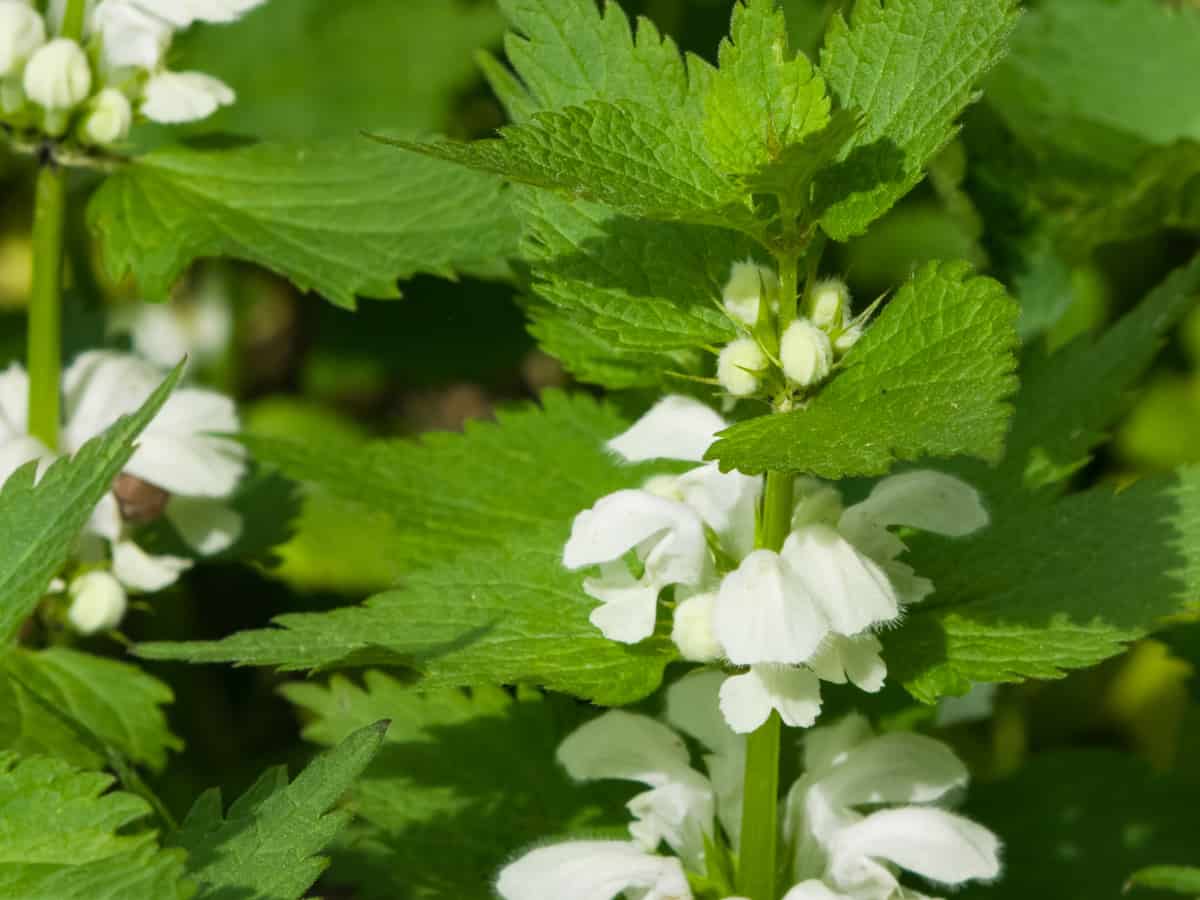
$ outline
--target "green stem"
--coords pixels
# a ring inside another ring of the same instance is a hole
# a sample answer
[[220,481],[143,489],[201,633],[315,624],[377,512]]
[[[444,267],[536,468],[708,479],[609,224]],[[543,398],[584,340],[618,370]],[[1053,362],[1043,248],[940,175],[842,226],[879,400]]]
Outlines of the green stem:
[[60,410],[62,284],[66,198],[66,175],[52,160],[40,167],[36,184],[33,230],[33,277],[30,297],[27,342],[27,357],[29,380],[28,431],[52,450],[57,450]]
[[64,15],[60,36],[79,42],[83,37],[87,5],[87,0],[68,0]]
[[[778,812],[781,721],[774,711],[767,722],[748,737],[744,785],[744,797],[738,878],[740,892],[751,900],[776,900],[776,877],[778,865]],[[789,533],[794,503],[794,476],[789,473],[771,472],[767,477],[758,542],[761,548],[778,551]]]
[[780,282],[779,333],[780,337],[796,317],[797,313],[797,297],[798,261],[796,257],[788,252],[777,256]]

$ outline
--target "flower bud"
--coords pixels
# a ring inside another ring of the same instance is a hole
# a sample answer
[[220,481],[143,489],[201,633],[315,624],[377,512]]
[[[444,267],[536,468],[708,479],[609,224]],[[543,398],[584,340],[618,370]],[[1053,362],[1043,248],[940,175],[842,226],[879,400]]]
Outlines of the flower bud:
[[104,146],[113,144],[122,140],[128,135],[132,122],[132,108],[130,102],[122,92],[113,88],[105,88],[95,97],[90,105],[90,110],[80,126],[80,137],[85,143]]
[[723,291],[723,304],[731,316],[749,326],[756,324],[759,314],[761,302],[765,300],[771,309],[778,305],[780,286],[778,276],[774,271],[751,260],[733,264],[730,278]]
[[758,374],[766,368],[767,360],[756,341],[751,338],[741,338],[729,343],[718,356],[717,375],[721,385],[731,396],[740,397],[752,395],[758,390],[760,380]]
[[56,38],[40,48],[34,53],[25,69],[23,81],[25,92],[32,101],[49,110],[58,111],[69,111],[86,99],[90,91],[92,78],[90,67],[85,53],[76,42],[65,38]]
[[722,648],[714,635],[712,625],[713,610],[717,595],[713,593],[702,593],[686,599],[677,606],[674,617],[672,639],[679,649],[683,659],[695,662],[707,662],[720,658],[723,654]]
[[69,592],[72,601],[68,614],[68,622],[79,633],[87,635],[116,628],[124,616],[127,606],[127,598],[124,590],[116,578],[107,572],[93,571],[79,576],[70,583]]
[[834,348],[839,354],[843,354],[849,351],[861,338],[864,332],[861,326],[853,325],[843,332],[834,342]]
[[788,378],[804,387],[812,386],[827,377],[832,367],[833,349],[827,334],[807,319],[799,319],[791,323],[781,339],[780,353],[783,369]]
[[814,286],[809,298],[810,318],[814,325],[828,332],[843,329],[851,300],[847,285],[839,279],[831,279],[819,282]]
[[36,11],[18,0],[0,0],[0,77],[9,77],[17,74],[34,52],[45,43],[46,35],[43,19]]

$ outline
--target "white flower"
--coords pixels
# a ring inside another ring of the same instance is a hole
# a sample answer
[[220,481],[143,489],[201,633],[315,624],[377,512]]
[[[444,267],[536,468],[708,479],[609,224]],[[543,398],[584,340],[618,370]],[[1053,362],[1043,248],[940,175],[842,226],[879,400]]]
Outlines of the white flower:
[[153,75],[147,82],[140,110],[148,119],[164,124],[179,124],[205,119],[221,107],[235,103],[236,93],[227,85],[218,79],[200,72],[182,72],[160,71]]
[[18,0],[0,0],[0,79],[18,74],[32,54],[45,43],[46,33],[43,19],[33,8]]
[[558,760],[575,780],[618,779],[640,782],[651,789],[629,800],[628,808],[635,818],[629,828],[638,846],[649,853],[665,841],[690,869],[704,871],[704,841],[712,836],[715,811],[714,792],[707,779],[691,768],[687,746],[670,728],[649,717],[613,710],[583,725],[564,740],[558,751]]
[[748,337],[736,339],[725,346],[719,354],[717,366],[717,377],[722,387],[733,397],[745,397],[754,394],[758,389],[760,382],[759,374],[767,369],[768,360],[755,339]]
[[790,324],[781,338],[780,359],[785,376],[803,387],[809,387],[822,381],[829,375],[833,364],[833,347],[827,334],[807,319],[797,319]]
[[608,442],[607,446],[628,462],[638,462],[663,459],[698,462],[703,459],[716,434],[727,427],[725,420],[708,406],[692,398],[680,395],[668,395],[659,401],[630,428]]
[[68,620],[72,627],[81,634],[88,635],[116,628],[123,618],[127,607],[127,595],[118,579],[106,572],[94,571],[79,576],[72,580],[68,590],[71,602],[68,612]]
[[765,300],[771,310],[778,305],[780,290],[780,281],[775,271],[752,260],[733,264],[730,277],[723,291],[723,305],[733,318],[749,326],[754,326],[759,317],[761,303]]
[[710,662],[719,659],[724,653],[713,631],[713,612],[717,594],[710,591],[692,595],[677,603],[673,619],[672,639],[678,648],[683,659],[695,662]]
[[806,668],[766,664],[751,666],[748,672],[728,677],[720,689],[720,708],[730,727],[740,735],[755,731],[765,723],[773,711],[778,712],[783,723],[791,727],[811,727],[822,709],[818,676]]
[[939,701],[935,720],[937,727],[945,727],[988,719],[994,714],[995,700],[999,685],[995,683],[974,683],[966,694],[959,696],[946,696]]
[[[821,880],[839,895],[884,900],[899,894],[900,886],[894,870],[898,867],[951,886],[973,879],[990,879],[999,873],[999,842],[992,833],[965,818],[928,805],[951,798],[965,787],[969,776],[964,765],[944,744],[919,734],[894,733],[876,737],[863,717],[851,715],[833,726],[813,730],[806,739],[805,755],[806,773],[791,789],[786,802],[785,837],[795,848],[796,878]],[[810,887],[812,898],[823,896],[815,887]]]
[[882,645],[874,635],[868,633],[850,637],[830,635],[816,654],[807,664],[821,680],[838,684],[851,683],[860,689],[873,694],[883,687],[887,670],[881,655]]
[[48,110],[61,111],[70,110],[86,99],[91,89],[92,79],[91,70],[86,55],[78,43],[66,38],[56,38],[35,51],[26,66],[23,78],[24,90],[31,100]]
[[849,311],[851,302],[850,292],[845,282],[839,279],[831,279],[818,282],[814,287],[809,298],[810,317],[814,325],[826,332],[840,331],[845,325],[846,316]]
[[153,10],[132,0],[103,0],[96,7],[91,20],[92,30],[99,34],[105,64],[114,69],[129,67],[153,70],[159,67],[172,40],[174,29],[171,24]]
[[682,867],[677,859],[649,854],[636,844],[610,841],[576,841],[536,849],[505,868],[500,874],[496,889],[503,900],[610,900],[637,890],[640,900],[692,900],[692,894]]
[[114,144],[124,139],[128,135],[132,122],[132,107],[127,97],[120,91],[113,88],[105,88],[92,99],[90,109],[80,126],[80,136],[87,143],[103,146]]
[[223,23],[234,22],[249,12],[264,4],[267,0],[131,0],[135,5],[139,5],[163,18],[177,29],[183,29],[196,22]]
[[186,355],[196,366],[203,366],[219,358],[227,349],[233,334],[233,315],[228,296],[208,285],[204,285],[185,300],[166,303],[137,303],[128,308],[129,316],[122,321],[121,330],[128,330],[138,355],[163,368],[170,368]]

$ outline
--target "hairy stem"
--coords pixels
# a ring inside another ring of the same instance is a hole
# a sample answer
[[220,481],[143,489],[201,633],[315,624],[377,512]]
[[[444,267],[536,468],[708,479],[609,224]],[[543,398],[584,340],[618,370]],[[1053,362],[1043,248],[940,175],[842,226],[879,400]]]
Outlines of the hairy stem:
[[87,0],[68,0],[64,14],[61,31],[61,36],[77,41],[82,39],[84,29],[87,5]]
[[40,167],[36,184],[33,230],[33,274],[29,308],[27,343],[27,360],[29,379],[28,412],[28,431],[52,450],[57,449],[60,411],[62,284],[66,196],[66,174],[52,160]]
[[780,337],[797,315],[797,301],[798,261],[796,257],[790,254],[781,254],[777,259],[780,280],[779,333]]
[[[776,900],[776,881],[778,850],[778,807],[781,722],[777,714],[772,713],[768,721],[748,738],[744,786],[744,802],[741,832],[738,884],[740,892],[751,900]],[[789,473],[772,472],[767,475],[758,544],[763,548],[778,551],[789,533],[794,502],[794,477]]]

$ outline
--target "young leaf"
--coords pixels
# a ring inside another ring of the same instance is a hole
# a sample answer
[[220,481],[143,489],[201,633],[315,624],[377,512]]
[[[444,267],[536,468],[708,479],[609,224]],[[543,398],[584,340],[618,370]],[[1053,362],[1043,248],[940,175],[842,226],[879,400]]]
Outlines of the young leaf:
[[182,374],[182,366],[174,371],[135,414],[121,418],[102,435],[88,442],[73,458],[57,460],[35,484],[35,467],[32,463],[15,472],[0,490],[0,647],[11,643],[25,618],[34,610],[52,580],[67,559],[76,539],[95,507],[134,452],[134,440],[157,413]]
[[84,745],[68,724],[27,693],[32,690],[55,709],[71,717],[103,743],[113,747],[131,761],[160,771],[166,763],[167,750],[180,750],[183,744],[170,732],[162,707],[174,699],[169,687],[136,667],[65,648],[53,648],[35,652],[13,647],[0,656],[0,747],[26,754],[53,755],[81,768],[103,768],[110,762],[92,748]]
[[214,789],[200,796],[172,841],[188,851],[188,873],[202,885],[197,900],[221,900],[235,897],[246,900],[297,900],[311,887],[328,863],[319,855],[350,820],[347,813],[329,811],[364,771],[383,743],[388,724],[385,720],[356,730],[331,750],[316,757],[290,785],[284,767],[269,770],[224,813],[219,789]]
[[106,180],[90,201],[89,223],[102,239],[106,264],[115,278],[131,273],[149,299],[165,299],[176,279],[198,258],[224,256],[254,262],[288,277],[299,289],[316,291],[338,305],[354,308],[356,295],[385,299],[399,296],[397,281],[422,273],[452,278],[459,274],[493,277],[503,275],[518,229],[508,204],[507,193],[498,180],[412,155],[400,154],[358,136],[309,144],[265,144],[214,150],[172,148],[144,155]]
[[1153,866],[1139,870],[1130,877],[1127,887],[1141,887],[1189,895],[1194,897],[1200,895],[1200,868],[1195,868],[1180,866]]
[[821,70],[842,107],[863,113],[863,126],[838,172],[832,173],[825,190],[833,203],[820,220],[827,234],[839,241],[861,233],[920,181],[925,166],[956,133],[955,120],[975,97],[979,80],[999,61],[1018,14],[1013,0],[857,0],[848,23],[838,14],[831,23],[821,57]]
[[828,478],[885,474],[897,461],[970,455],[994,461],[1000,457],[1011,409],[1006,400],[1015,390],[1016,305],[995,280],[971,276],[967,264],[932,263],[920,270],[900,291],[845,359],[844,368],[807,406],[786,414],[757,417],[727,429],[709,451],[708,458],[719,460],[722,469],[756,473],[772,470],[793,470]]
[[193,892],[184,880],[182,853],[158,850],[152,832],[129,833],[128,827],[149,814],[150,809],[141,799],[126,793],[105,793],[114,780],[108,775],[78,772],[59,760],[40,757],[19,758],[13,753],[0,753],[0,868],[0,896],[34,900],[186,900]]
[[382,715],[393,721],[383,748],[351,792],[358,819],[334,855],[331,882],[356,886],[364,898],[456,898],[460,900],[491,900],[494,875],[508,858],[529,846],[584,827],[593,838],[598,827],[614,825],[613,837],[622,837],[629,787],[615,784],[574,785],[555,761],[556,745],[589,713],[576,704],[521,691],[516,696],[496,687],[418,693],[405,683],[378,672],[366,672],[363,687],[337,676],[326,685],[295,683],[284,686],[283,693],[306,713],[306,738],[330,746],[350,731]]
[[[890,673],[920,699],[929,702],[946,693],[964,693],[971,683],[1060,677],[1066,670],[1088,667],[1121,652],[1127,643],[1149,634],[1167,618],[1192,610],[1200,587],[1200,468],[1187,468],[1174,475],[1148,479],[1118,494],[1102,488],[1006,516],[978,535],[954,545],[952,554],[942,541],[943,563],[933,575],[937,593],[911,612],[900,628],[882,635]],[[928,547],[920,559],[934,556],[936,548]]]

